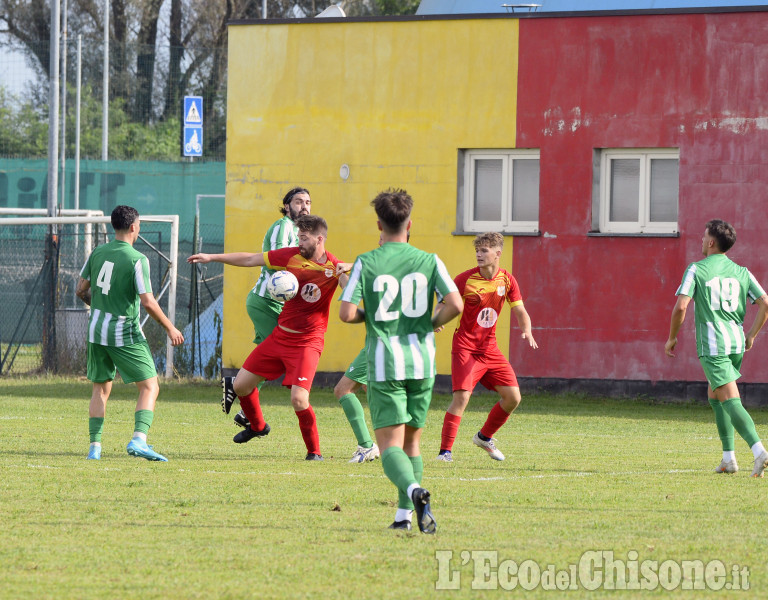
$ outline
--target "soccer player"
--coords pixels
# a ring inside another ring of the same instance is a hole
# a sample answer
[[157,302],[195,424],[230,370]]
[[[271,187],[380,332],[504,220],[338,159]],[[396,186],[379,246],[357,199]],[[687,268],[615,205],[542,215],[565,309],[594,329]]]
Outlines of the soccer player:
[[[413,201],[406,191],[391,189],[379,194],[372,202],[378,218],[378,226],[382,234],[382,243],[380,247],[357,257],[351,272],[349,284],[341,296],[340,319],[350,323],[365,322],[368,377],[368,399],[372,420],[385,474],[398,490],[399,501],[393,529],[411,529],[412,512],[415,508],[419,530],[430,534],[436,532],[436,523],[430,507],[430,493],[421,486],[423,463],[420,448],[420,440],[431,398],[436,373],[434,331],[462,312],[462,302],[455,285],[439,257],[414,248],[407,243]],[[446,304],[442,311],[432,317],[434,293]],[[365,309],[357,307],[362,299]]]
[[519,386],[513,369],[498,347],[495,333],[498,318],[505,301],[509,304],[522,332],[521,337],[535,350],[538,346],[531,332],[531,320],[525,308],[516,279],[500,265],[504,239],[500,233],[490,232],[476,236],[474,243],[477,266],[458,275],[454,280],[464,302],[464,311],[453,337],[451,370],[453,398],[444,418],[438,460],[452,462],[452,448],[463,415],[473,390],[478,382],[499,393],[500,399],[491,410],[482,428],[473,437],[474,444],[485,450],[491,458],[501,461],[505,458],[495,445],[494,435],[504,424],[521,401]]
[[[298,247],[298,229],[295,224],[298,217],[311,213],[311,199],[308,189],[301,187],[294,187],[284,195],[280,209],[283,216],[272,224],[265,234],[262,245],[262,251],[266,252],[286,247]],[[254,327],[255,336],[253,342],[260,345],[275,328],[284,304],[273,299],[266,290],[267,279],[276,271],[264,266],[256,283],[246,297],[246,309]],[[222,409],[228,415],[236,396],[232,387],[234,377],[224,377],[222,381],[223,392]],[[246,428],[250,425],[242,409],[235,415],[234,420],[237,425]]]
[[349,277],[343,272],[349,270],[350,264],[339,262],[325,247],[327,224],[322,217],[305,214],[296,220],[299,231],[299,246],[259,253],[197,254],[186,259],[191,263],[221,262],[229,265],[246,267],[263,266],[277,270],[288,270],[297,277],[300,292],[286,303],[278,319],[278,326],[251,353],[235,378],[233,385],[250,425],[233,437],[235,443],[244,443],[254,438],[268,435],[271,429],[264,419],[259,400],[259,384],[266,380],[276,379],[284,374],[283,386],[290,387],[292,403],[307,450],[306,460],[323,460],[320,448],[315,413],[309,402],[309,395],[324,342],[324,335],[327,328],[331,300],[338,284],[345,285]]
[[139,393],[135,414],[135,424],[133,436],[127,446],[128,454],[149,460],[167,462],[166,458],[152,449],[146,442],[149,429],[153,421],[155,405],[159,390],[156,368],[139,320],[139,305],[165,329],[173,345],[177,346],[183,342],[183,335],[164,314],[152,293],[148,259],[132,247],[140,233],[140,217],[135,208],[121,205],[116,207],[111,214],[111,223],[115,232],[115,239],[94,249],[81,270],[75,294],[87,305],[91,307],[88,331],[87,358],[87,377],[93,384],[89,410],[90,449],[87,458],[97,460],[101,458],[101,444],[106,406],[117,369],[125,383],[135,383]]
[[[716,424],[723,449],[723,458],[715,473],[734,473],[738,471],[734,448],[734,428],[750,447],[754,458],[752,477],[762,477],[768,462],[768,455],[756,431],[753,420],[742,405],[736,381],[741,375],[739,371],[744,353],[752,348],[756,337],[768,318],[768,296],[749,270],[731,261],[726,255],[736,241],[736,233],[733,227],[725,221],[715,219],[706,223],[702,244],[703,260],[689,264],[684,273],[682,282],[676,292],[677,300],[672,312],[669,335],[665,345],[665,354],[673,358],[679,330],[684,321],[689,303],[694,300],[697,350],[708,384],[708,400],[714,411]],[[745,336],[743,328],[747,299],[759,306],[752,327]]]
[[355,435],[358,446],[349,463],[361,463],[374,460],[380,456],[378,445],[372,441],[365,419],[363,407],[355,393],[362,387],[367,387],[367,360],[364,348],[353,361],[334,388],[334,395],[341,405]]

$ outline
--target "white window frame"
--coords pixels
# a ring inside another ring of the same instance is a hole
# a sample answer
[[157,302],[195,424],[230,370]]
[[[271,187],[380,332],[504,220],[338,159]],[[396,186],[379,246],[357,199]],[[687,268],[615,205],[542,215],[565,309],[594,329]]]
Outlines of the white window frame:
[[[524,150],[474,149],[464,151],[464,177],[463,202],[464,206],[463,225],[463,230],[467,232],[480,232],[495,231],[509,233],[535,233],[539,231],[539,221],[511,221],[513,187],[512,168],[513,161],[520,160],[538,160],[540,166],[540,151],[528,149]],[[482,221],[473,219],[475,200],[474,196],[475,182],[475,161],[485,159],[502,160],[502,180],[501,219],[497,221]]]
[[[599,228],[600,232],[613,233],[665,234],[678,232],[678,221],[662,222],[650,222],[650,173],[651,159],[678,159],[678,174],[679,172],[679,149],[606,149],[601,152]],[[639,184],[639,200],[638,221],[610,221],[610,214],[611,172],[612,160],[638,159],[640,163]],[[678,188],[678,220],[679,218],[679,186]]]

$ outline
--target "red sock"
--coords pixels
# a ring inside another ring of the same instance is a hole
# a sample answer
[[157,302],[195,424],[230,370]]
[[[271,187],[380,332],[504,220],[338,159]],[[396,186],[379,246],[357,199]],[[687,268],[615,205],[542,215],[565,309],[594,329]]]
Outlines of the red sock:
[[319,443],[319,436],[316,423],[316,417],[311,404],[307,409],[300,411],[295,411],[298,419],[300,428],[308,453],[321,454]]
[[479,432],[487,438],[492,438],[495,433],[500,429],[509,418],[510,414],[505,411],[498,402],[497,402],[491,410],[484,425]]
[[238,396],[242,408],[251,425],[251,429],[255,431],[260,431],[265,427],[266,423],[263,416],[259,400],[259,392],[258,388],[255,388],[248,396]]
[[441,450],[451,451],[454,443],[462,417],[446,412],[443,424],[441,438]]

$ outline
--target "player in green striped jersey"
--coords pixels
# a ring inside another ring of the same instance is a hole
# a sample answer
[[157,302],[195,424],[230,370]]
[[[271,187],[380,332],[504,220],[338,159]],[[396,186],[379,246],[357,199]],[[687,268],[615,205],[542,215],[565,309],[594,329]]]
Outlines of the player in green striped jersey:
[[101,455],[101,441],[106,405],[117,369],[125,383],[136,383],[139,393],[135,414],[135,427],[133,437],[126,448],[129,454],[150,460],[163,461],[168,460],[146,444],[147,434],[153,420],[155,405],[159,390],[156,368],[139,322],[139,306],[143,307],[166,331],[174,346],[183,343],[183,335],[165,315],[153,295],[150,281],[149,262],[145,256],[133,248],[140,231],[139,213],[134,208],[120,205],[113,210],[111,220],[116,239],[93,250],[82,269],[76,291],[77,296],[91,308],[88,331],[87,377],[94,383],[89,409],[89,429],[91,445],[88,459],[99,459]]
[[[754,455],[753,477],[763,477],[763,471],[768,465],[768,454],[756,432],[753,420],[742,405],[736,381],[739,377],[744,352],[750,350],[756,337],[768,318],[768,296],[753,275],[745,268],[734,263],[726,255],[736,240],[736,232],[730,224],[721,220],[711,220],[706,224],[702,244],[702,252],[705,258],[688,266],[677,292],[677,301],[672,313],[669,336],[665,346],[666,355],[673,357],[679,330],[684,320],[690,300],[694,300],[697,350],[708,384],[708,400],[714,411],[718,432],[723,446],[723,460],[715,470],[719,473],[735,473],[738,469],[734,449],[734,428],[748,444]],[[745,336],[742,328],[748,300],[758,305],[758,311],[751,327]]]
[[[453,281],[439,257],[414,248],[407,243],[413,200],[405,191],[391,189],[378,195],[373,201],[382,238],[380,247],[357,257],[352,269],[349,282],[341,298],[340,319],[348,323],[365,322],[368,371],[368,403],[385,474],[399,491],[398,510],[391,528],[410,529],[413,509],[417,512],[417,526],[423,533],[434,533],[437,527],[429,505],[430,493],[420,485],[423,469],[420,442],[436,374],[434,330],[457,316],[463,308],[461,297]],[[445,308],[433,317],[434,293],[445,303]],[[365,309],[357,308],[362,299]]]

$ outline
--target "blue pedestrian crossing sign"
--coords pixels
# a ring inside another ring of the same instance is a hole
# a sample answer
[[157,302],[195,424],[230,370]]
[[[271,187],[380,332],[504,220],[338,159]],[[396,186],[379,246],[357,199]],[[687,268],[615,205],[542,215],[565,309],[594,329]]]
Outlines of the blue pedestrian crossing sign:
[[202,157],[203,133],[203,109],[201,96],[184,96],[184,111],[183,115],[184,121],[183,156],[188,157]]
[[184,96],[184,126],[202,126],[203,122],[203,117],[202,96]]
[[183,155],[189,157],[202,157],[203,130],[202,127],[186,126],[184,128],[184,150]]

